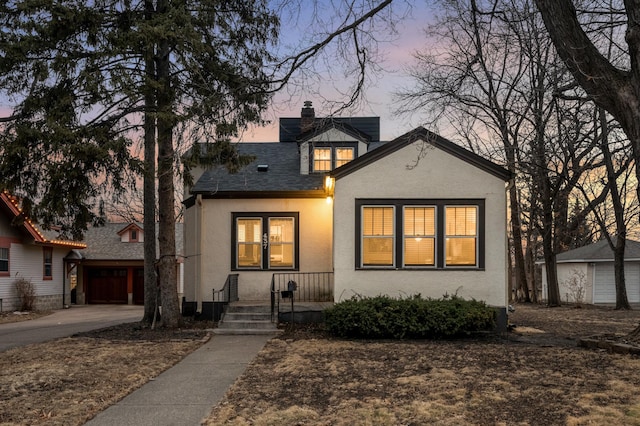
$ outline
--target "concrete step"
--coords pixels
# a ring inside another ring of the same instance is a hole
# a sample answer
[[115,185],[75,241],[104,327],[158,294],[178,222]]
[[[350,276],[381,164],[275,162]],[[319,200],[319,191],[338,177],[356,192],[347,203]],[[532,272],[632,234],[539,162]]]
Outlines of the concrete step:
[[225,335],[277,335],[283,333],[283,330],[275,328],[276,329],[232,329],[216,328],[212,330],[214,334]]
[[283,332],[278,329],[276,324],[271,322],[271,305],[262,301],[254,302],[234,302],[230,304],[214,332],[216,334],[264,334],[271,335]]
[[271,310],[271,306],[263,303],[261,304],[238,304],[238,302],[234,302],[227,307],[227,312],[240,313],[269,313],[270,315]]
[[277,328],[276,325],[269,320],[225,320],[218,323],[218,328],[229,329],[233,328],[242,329],[273,329]]
[[222,321],[247,321],[260,320],[269,321],[271,320],[271,316],[270,312],[266,313],[258,312],[231,312],[227,311],[223,316]]

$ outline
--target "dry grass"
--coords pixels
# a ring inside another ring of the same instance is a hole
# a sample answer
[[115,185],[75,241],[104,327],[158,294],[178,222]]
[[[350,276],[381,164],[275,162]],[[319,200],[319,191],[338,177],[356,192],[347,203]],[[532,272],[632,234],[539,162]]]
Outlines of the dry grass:
[[14,311],[7,311],[3,312],[0,312],[0,324],[11,323],[26,321],[39,318],[48,315],[52,313],[51,311],[30,311],[26,312]]
[[637,391],[640,384],[640,358],[577,348],[575,338],[601,333],[627,333],[640,321],[640,312],[621,312],[604,309],[545,308],[520,306],[510,320],[522,325],[505,339],[483,338],[458,341],[439,341],[371,342],[338,340],[311,333],[271,340],[208,418],[207,425],[418,425],[427,424],[450,425],[599,425],[603,424],[640,425],[640,396]]
[[[628,355],[618,355],[576,347],[576,338],[599,334],[628,333],[640,322],[640,311],[622,312],[604,309],[545,308],[519,305],[510,320],[519,326],[505,338],[482,338],[453,341],[348,341],[329,338],[320,332],[300,328],[270,341],[210,415],[208,425],[489,425],[640,425],[640,358]],[[143,330],[133,324],[11,350],[0,354],[0,425],[80,425],[178,361],[202,344],[203,329],[187,333]]]
[[163,338],[155,341],[141,340],[111,340],[99,338],[75,337],[13,349],[0,353],[0,425],[80,425],[173,365],[202,344],[201,336],[196,340],[196,334],[192,340],[171,341]]

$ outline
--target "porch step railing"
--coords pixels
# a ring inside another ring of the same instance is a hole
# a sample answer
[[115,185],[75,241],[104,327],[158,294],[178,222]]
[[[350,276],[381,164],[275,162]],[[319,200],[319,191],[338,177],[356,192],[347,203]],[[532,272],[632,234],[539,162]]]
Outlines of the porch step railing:
[[279,311],[279,305],[283,292],[288,292],[292,290],[292,285],[296,289],[286,295],[292,296],[294,302],[333,302],[334,292],[334,276],[333,272],[292,272],[290,273],[275,273],[272,275],[271,288],[271,314],[273,322]]
[[[212,311],[210,316],[215,321],[220,321],[224,312],[225,312],[229,303],[234,302],[239,300],[238,295],[238,274],[229,274],[221,290],[213,289],[213,301],[211,309]],[[205,309],[205,305],[209,304],[203,301],[203,312]]]
[[213,302],[224,302],[229,303],[233,302],[238,301],[238,274],[229,274],[222,289],[219,290],[213,289]]

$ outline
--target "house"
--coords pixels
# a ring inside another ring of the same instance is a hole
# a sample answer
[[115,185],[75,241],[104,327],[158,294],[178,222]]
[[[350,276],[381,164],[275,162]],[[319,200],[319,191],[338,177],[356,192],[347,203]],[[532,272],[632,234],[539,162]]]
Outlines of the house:
[[239,300],[267,300],[280,297],[283,283],[294,283],[295,298],[339,301],[356,295],[373,296],[384,294],[399,297],[420,293],[424,297],[440,297],[446,294],[482,300],[504,312],[507,305],[506,197],[505,183],[511,176],[507,170],[423,128],[416,129],[390,142],[380,142],[379,117],[317,119],[309,101],[298,118],[280,119],[280,141],[268,143],[238,143],[238,152],[255,156],[255,161],[237,173],[231,174],[223,167],[193,170],[194,184],[185,191],[185,300],[198,306],[211,300],[231,276],[237,277]]
[[[79,304],[144,304],[144,230],[141,223],[117,223],[111,222],[102,226],[90,227],[86,232],[84,238],[85,248],[73,250],[64,258],[69,269],[75,269],[75,281],[72,285],[74,298],[73,302]],[[178,281],[178,292],[182,293],[182,228],[181,224],[176,227],[176,241],[177,251],[176,262]]]
[[[591,244],[561,253],[556,256],[558,280],[561,299],[569,303],[581,302],[591,304],[616,304],[616,297],[614,267],[614,255],[606,239]],[[640,242],[627,239],[625,249],[625,283],[629,303],[640,303]],[[548,299],[548,289],[546,271],[543,266],[542,271],[542,283],[543,299]]]
[[63,259],[71,249],[81,249],[85,247],[83,243],[58,239],[40,229],[21,211],[18,199],[3,191],[0,195],[0,311],[5,311],[19,309],[21,303],[15,288],[15,281],[20,278],[30,281],[35,291],[35,309],[42,310],[60,309],[70,303],[69,284],[70,273],[65,267]]

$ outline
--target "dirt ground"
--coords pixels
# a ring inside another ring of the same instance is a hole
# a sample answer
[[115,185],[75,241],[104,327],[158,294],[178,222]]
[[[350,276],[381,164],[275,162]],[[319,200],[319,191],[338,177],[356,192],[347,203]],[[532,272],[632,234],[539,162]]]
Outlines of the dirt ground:
[[[640,357],[578,348],[576,339],[596,335],[626,334],[640,322],[640,310],[626,312],[600,308],[552,308],[518,305],[509,320],[516,328],[503,336],[480,336],[454,341],[353,341],[333,339],[317,328],[299,326],[270,341],[210,415],[207,424],[216,425],[489,425],[640,425]],[[0,425],[80,425],[178,361],[201,345],[206,338],[208,323],[195,323],[190,328],[174,331],[144,329],[134,323],[0,353]]]

